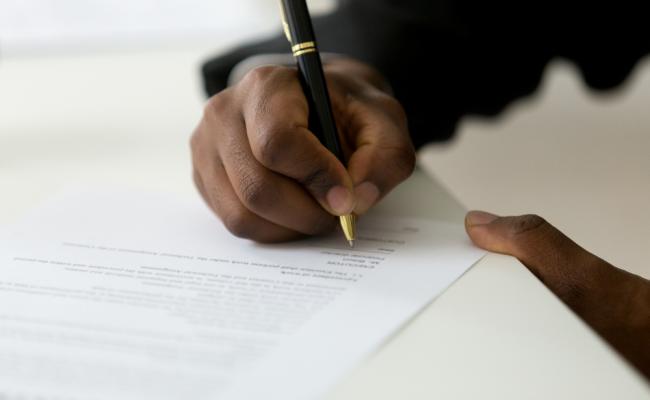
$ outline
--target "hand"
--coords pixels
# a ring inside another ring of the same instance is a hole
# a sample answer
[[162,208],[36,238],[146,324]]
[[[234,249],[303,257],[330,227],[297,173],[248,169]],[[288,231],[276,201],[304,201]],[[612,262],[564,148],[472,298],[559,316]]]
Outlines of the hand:
[[472,211],[467,214],[465,222],[467,232],[475,245],[490,251],[515,256],[554,293],[588,324],[643,373],[650,379],[650,281],[617,268],[586,251],[543,219],[532,214],[516,217],[502,217],[479,211]]
[[410,175],[414,167],[415,155],[408,131],[406,117],[400,104],[388,94],[389,89],[378,72],[364,64],[347,59],[335,60],[324,67],[334,113],[344,152],[348,159],[347,168],[328,151],[307,128],[308,106],[300,86],[296,69],[277,66],[261,67],[251,71],[237,84],[217,94],[208,101],[202,118],[191,139],[195,184],[206,202],[234,235],[262,242],[284,241],[304,235],[320,234],[336,226],[336,216],[352,213],[363,214],[394,187]]

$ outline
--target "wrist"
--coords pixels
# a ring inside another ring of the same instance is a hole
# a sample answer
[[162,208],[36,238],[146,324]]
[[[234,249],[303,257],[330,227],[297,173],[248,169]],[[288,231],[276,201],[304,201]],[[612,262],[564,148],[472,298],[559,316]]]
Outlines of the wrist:
[[[267,54],[260,54],[246,58],[235,65],[231,71],[228,78],[228,86],[232,86],[241,80],[247,73],[256,68],[264,66],[275,66],[296,67],[296,62],[294,56],[289,53],[269,53]],[[346,57],[336,53],[320,53],[321,59],[325,66],[339,58]]]
[[[353,77],[361,80],[379,90],[391,95],[393,94],[392,88],[388,82],[378,70],[368,64],[356,60],[350,57],[341,54],[325,52],[320,54],[323,65],[325,71],[338,73],[347,77]],[[247,73],[256,68],[264,66],[270,66],[274,65],[278,66],[295,67],[296,63],[295,59],[292,54],[284,53],[273,53],[271,54],[261,54],[250,57],[243,60],[237,64],[233,68],[228,78],[228,86],[232,86],[241,80]]]
[[346,56],[342,56],[333,59],[324,66],[324,68],[327,72],[336,73],[349,78],[360,80],[369,85],[389,95],[393,96],[393,91],[387,79],[375,68],[371,65]]

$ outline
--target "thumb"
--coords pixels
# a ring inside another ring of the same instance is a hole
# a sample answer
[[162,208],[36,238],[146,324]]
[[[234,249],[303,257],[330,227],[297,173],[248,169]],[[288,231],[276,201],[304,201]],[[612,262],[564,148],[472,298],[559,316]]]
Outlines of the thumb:
[[500,217],[496,215],[480,211],[471,211],[466,215],[465,222],[466,230],[470,238],[477,246],[490,251],[515,256],[554,292],[563,299],[579,293],[584,288],[589,286],[604,269],[612,266],[582,248],[545,220],[537,215],[529,215]]
[[517,257],[554,293],[578,315],[634,365],[647,375],[650,373],[650,353],[648,349],[648,312],[649,286],[647,280],[619,269],[586,251],[536,214],[513,217],[502,217],[479,211],[470,211],[465,218],[466,229],[473,242],[484,249]]

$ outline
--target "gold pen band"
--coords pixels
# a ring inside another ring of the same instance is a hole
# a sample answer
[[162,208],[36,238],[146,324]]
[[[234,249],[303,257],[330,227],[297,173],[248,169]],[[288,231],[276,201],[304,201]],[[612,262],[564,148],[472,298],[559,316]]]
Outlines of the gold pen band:
[[292,52],[296,52],[296,51],[308,48],[315,48],[316,46],[315,42],[311,41],[307,41],[309,42],[304,42],[291,46]]
[[302,50],[294,52],[293,51],[293,56],[296,57],[307,53],[316,52],[316,49],[314,48],[311,48]]
[[295,57],[299,56],[303,54],[314,52],[316,52],[316,46],[315,42],[311,41],[300,43],[292,46],[292,52]]

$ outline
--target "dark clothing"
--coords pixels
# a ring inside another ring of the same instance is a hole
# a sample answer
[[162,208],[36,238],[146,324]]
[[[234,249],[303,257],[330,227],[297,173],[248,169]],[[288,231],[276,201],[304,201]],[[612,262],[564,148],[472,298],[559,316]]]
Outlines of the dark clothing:
[[[320,51],[345,54],[373,65],[387,77],[394,90],[396,97],[405,107],[413,140],[417,147],[430,141],[447,139],[452,135],[460,118],[467,114],[494,115],[515,99],[533,92],[539,84],[545,67],[552,58],[565,58],[575,63],[590,87],[601,90],[616,87],[627,77],[639,59],[650,52],[650,0],[620,0],[602,4],[596,0],[586,2],[546,0],[493,1],[441,0],[342,0],[334,13],[313,20]],[[279,31],[278,37],[240,47],[205,64],[203,70],[207,93],[211,95],[223,89],[230,71],[236,63],[254,54],[289,52],[289,44]]]

